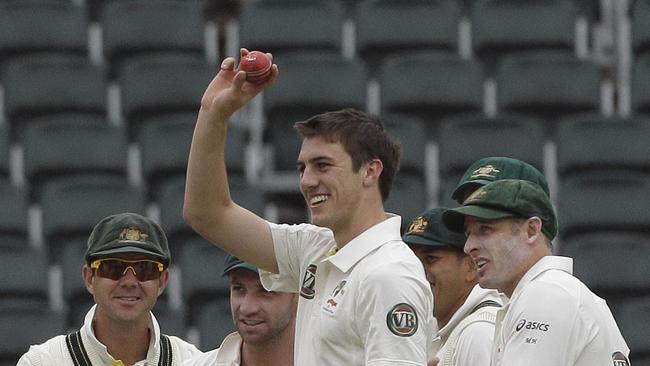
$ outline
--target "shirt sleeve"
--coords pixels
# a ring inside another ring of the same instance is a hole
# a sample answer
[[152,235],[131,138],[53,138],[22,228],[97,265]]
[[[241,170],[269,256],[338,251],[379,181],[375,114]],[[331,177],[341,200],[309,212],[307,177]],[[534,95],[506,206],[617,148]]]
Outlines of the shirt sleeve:
[[331,239],[331,235],[328,236],[329,230],[308,224],[292,225],[269,223],[273,239],[276,260],[278,265],[279,273],[272,273],[264,270],[260,270],[260,279],[263,286],[270,291],[292,292],[294,293],[299,292],[303,273],[308,264],[304,262],[309,260],[311,254],[327,247],[328,243]]
[[391,263],[375,269],[367,276],[361,286],[360,296],[357,300],[355,323],[361,339],[365,341],[365,364],[374,366],[385,365],[426,365],[427,359],[432,356],[432,338],[436,331],[432,313],[432,295],[427,282],[419,278],[407,264]]

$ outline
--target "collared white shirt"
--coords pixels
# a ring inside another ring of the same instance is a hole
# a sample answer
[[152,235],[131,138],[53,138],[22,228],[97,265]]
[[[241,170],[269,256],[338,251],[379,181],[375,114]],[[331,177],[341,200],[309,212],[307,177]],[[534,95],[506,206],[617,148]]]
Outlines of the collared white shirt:
[[492,366],[545,366],[552,365],[575,366],[621,366],[628,365],[629,349],[605,301],[593,293],[579,280],[572,275],[573,260],[567,257],[547,256],[539,260],[524,276],[517,285],[510,300],[497,314],[497,319]]
[[483,289],[476,284],[463,304],[452,316],[448,323],[439,330],[438,337],[433,340],[433,348],[436,355],[440,360],[439,366],[462,366],[466,365],[477,366],[489,366],[494,336],[496,314],[500,307],[493,305],[479,307],[481,303],[488,301],[501,305],[506,301],[505,296],[494,290]]
[[233,332],[224,338],[219,348],[207,352],[196,356],[183,362],[181,366],[240,366],[241,358],[241,353],[242,339],[238,332]]
[[294,225],[278,225],[270,223],[279,270],[279,274],[260,271],[262,283],[268,290],[300,293],[297,317],[294,357],[297,366],[358,365],[426,365],[427,358],[432,357],[431,342],[437,327],[432,315],[433,297],[420,261],[401,240],[400,231],[401,217],[392,215],[388,219],[368,229],[337,251],[332,230],[308,224]]
[[[19,360],[16,366],[43,366],[47,365],[58,366],[73,366],[74,364],[65,342],[65,335],[60,335],[50,339],[44,343],[37,345],[32,345],[26,353]],[[94,305],[85,316],[84,324],[80,330],[81,338],[85,349],[90,360],[93,365],[122,366],[122,362],[113,358],[108,352],[107,348],[96,338],[93,327],[93,321],[97,305]],[[153,314],[151,314],[150,328],[152,333],[146,359],[136,362],[133,366],[156,366],[160,355],[160,328]],[[169,336],[172,348],[172,364],[179,365],[181,361],[201,353],[195,346],[177,337]]]

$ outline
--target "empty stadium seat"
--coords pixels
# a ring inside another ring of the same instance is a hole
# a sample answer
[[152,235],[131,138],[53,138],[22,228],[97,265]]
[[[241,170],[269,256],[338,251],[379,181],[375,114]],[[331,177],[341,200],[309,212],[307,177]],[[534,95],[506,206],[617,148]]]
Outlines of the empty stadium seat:
[[202,305],[197,311],[196,318],[196,323],[199,333],[200,342],[198,348],[204,351],[211,350],[219,346],[226,335],[236,330],[233,321],[230,304],[229,295],[225,295],[216,297]]
[[436,136],[437,132],[436,122],[444,116],[464,112],[481,111],[483,107],[483,73],[481,65],[477,62],[461,60],[457,57],[433,53],[418,53],[420,54],[398,55],[389,58],[382,64],[379,74],[381,115],[396,113],[419,118],[426,127],[428,136]]
[[192,54],[200,56],[204,55],[204,22],[202,5],[200,1],[189,1],[159,0],[154,2],[146,0],[104,0],[99,15],[102,30],[103,48],[104,58],[108,61],[111,71],[111,79],[117,75],[124,61],[131,57],[144,54],[169,53],[177,53]]
[[9,179],[10,175],[10,133],[9,128],[5,125],[0,125],[0,180]]
[[200,105],[201,98],[205,89],[216,73],[216,68],[208,63],[202,58],[194,55],[174,54],[135,57],[126,62],[117,76],[121,91],[122,110],[126,123],[129,127],[130,136],[134,137],[143,120],[161,116],[169,113],[188,112],[196,114]]
[[61,270],[62,282],[62,293],[65,306],[66,316],[66,326],[70,329],[78,329],[83,324],[85,315],[94,303],[93,297],[88,291],[85,286],[82,274],[82,268],[86,263],[84,258],[87,247],[87,240],[90,234],[90,230],[86,233],[70,234],[66,236],[59,248],[57,255]]
[[20,248],[4,248],[0,257],[0,263],[3,270],[3,276],[0,276],[0,313],[23,310],[43,310],[49,308],[48,287],[48,266],[47,255],[45,251],[39,248],[22,247]]
[[650,296],[646,295],[635,298],[631,298],[621,304],[617,311],[617,322],[625,340],[630,349],[630,364],[635,365],[648,365],[646,361],[650,360],[650,345],[647,340],[646,324],[650,324]]
[[425,163],[426,145],[429,137],[425,128],[418,120],[408,116],[394,115],[386,115],[381,118],[385,129],[400,142],[401,149],[400,168],[400,172],[406,172],[418,174],[423,178],[425,174]]
[[0,1],[0,61],[5,61],[12,57],[33,53],[63,53],[75,55],[83,58],[87,56],[88,51],[87,30],[88,25],[84,8],[67,1],[6,0],[8,1]]
[[16,365],[20,356],[28,350],[30,345],[39,344],[44,342],[50,338],[63,333],[65,331],[64,318],[60,311],[44,310],[33,311],[29,310],[20,311],[4,312],[0,313],[0,329],[4,329],[0,334],[0,364],[7,365]]
[[630,118],[608,118],[597,115],[589,115],[564,118],[559,122],[557,136],[555,140],[557,148],[557,170],[561,179],[576,174],[595,171],[610,175],[615,174],[619,171],[635,171],[650,174],[650,162],[648,158],[650,154],[650,146],[647,142],[647,138],[650,134],[650,119],[638,117]]
[[31,200],[38,200],[44,185],[58,177],[75,174],[95,174],[121,177],[126,179],[127,153],[126,137],[123,128],[98,124],[88,124],[84,121],[68,120],[46,123],[33,124],[27,127],[23,144],[24,148],[24,170],[31,187]]
[[412,219],[416,217],[426,209],[428,201],[426,183],[423,177],[418,174],[411,174],[404,172],[400,172],[395,176],[389,196],[384,205],[386,211],[400,215],[402,219],[401,226],[401,233],[407,228]]
[[456,202],[451,199],[451,195],[463,173],[474,161],[487,156],[505,156],[522,160],[543,171],[544,151],[545,140],[543,122],[532,117],[517,115],[501,115],[490,118],[480,114],[471,114],[447,118],[441,121],[439,137],[439,169],[441,180],[440,202],[445,206],[455,206]]
[[[574,275],[584,282],[590,289],[605,299],[614,301],[643,293],[650,293],[650,286],[647,280],[650,275],[650,265],[647,260],[650,253],[650,235],[646,232],[636,230],[600,229],[595,225],[592,230],[564,237],[558,254],[574,258]],[[612,253],[616,253],[614,260],[612,257]]]
[[650,1],[646,0],[637,0],[630,2],[631,6],[630,12],[631,22],[631,42],[633,54],[638,55],[646,53],[650,50]]
[[20,131],[21,125],[27,122],[31,118],[39,116],[75,112],[94,114],[100,116],[106,116],[106,86],[103,71],[100,67],[92,64],[87,60],[68,55],[40,55],[36,56],[16,58],[7,63],[3,70],[2,78],[5,90],[5,107],[6,113],[13,130]]
[[51,259],[55,262],[59,260],[60,247],[69,237],[78,235],[87,237],[96,223],[104,217],[121,212],[132,212],[145,214],[145,202],[144,195],[141,189],[130,185],[122,178],[117,177],[89,175],[77,176],[65,176],[51,182],[43,189],[39,202],[42,209],[43,236],[50,252],[54,254]]
[[189,315],[189,322],[192,324],[197,324],[196,311],[206,303],[218,296],[228,296],[230,287],[229,279],[221,276],[225,259],[227,254],[221,249],[201,238],[190,239],[183,243],[177,264],[180,270],[182,298]]
[[565,52],[571,56],[574,52],[576,32],[575,25],[578,14],[578,7],[573,0],[548,0],[544,1],[510,0],[493,0],[491,1],[472,1],[470,9],[470,19],[472,26],[472,45],[475,55],[487,64],[492,65],[502,56],[509,53],[536,49],[557,50]]
[[165,297],[159,297],[153,310],[152,311],[160,326],[161,333],[185,338],[187,327],[183,310],[179,309],[173,309]]
[[650,115],[650,53],[637,57],[634,61],[632,68],[631,91],[631,96],[632,112],[635,114]]
[[[581,61],[574,57],[556,53],[532,52],[505,57],[498,67],[496,73],[498,109],[502,113],[519,113],[535,115],[552,121],[565,115],[589,112],[597,113],[601,111],[601,79],[599,67],[596,63],[588,61]],[[553,132],[553,125],[549,125],[549,132]]]
[[457,1],[451,0],[416,0],[406,1],[384,0],[366,0],[357,2],[354,14],[354,21],[356,25],[356,49],[358,54],[368,65],[371,70],[375,70],[387,56],[405,52],[427,50],[439,50],[454,54],[458,53],[459,24],[461,13]]
[[645,231],[650,223],[650,197],[647,193],[650,188],[650,181],[646,174],[636,174],[632,172],[611,172],[596,171],[591,173],[585,173],[561,179],[559,187],[558,211],[562,241],[570,242],[570,236],[592,231],[616,230],[635,231]]
[[[283,64],[285,54],[295,52],[316,51],[341,55],[343,8],[341,3],[337,1],[320,0],[308,1],[280,0],[264,0],[260,1],[244,1],[239,17],[239,43],[241,47],[273,53],[275,62]],[[283,70],[289,71],[289,67],[283,67]]]
[[0,207],[5,208],[0,211],[0,248],[27,247],[28,243],[28,204],[27,196],[24,190],[13,185],[8,181],[4,180],[0,180]]

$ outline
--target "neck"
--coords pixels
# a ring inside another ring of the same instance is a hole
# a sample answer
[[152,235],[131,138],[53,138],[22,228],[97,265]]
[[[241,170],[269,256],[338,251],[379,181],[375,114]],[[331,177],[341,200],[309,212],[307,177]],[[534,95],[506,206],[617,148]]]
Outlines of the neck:
[[[464,304],[468,297],[471,291],[472,287],[470,287],[463,295],[458,297],[454,302],[445,307],[441,306],[434,306],[434,310],[434,315],[438,323],[439,329],[447,325],[453,316],[458,310]],[[437,312],[435,309],[439,308],[445,308],[448,310]]]
[[93,327],[95,336],[102,344],[106,346],[108,353],[117,360],[121,360],[126,365],[132,365],[139,361],[146,359],[150,341],[150,333],[148,323],[131,324],[113,321],[97,316],[93,323]]
[[378,200],[373,205],[362,205],[358,206],[356,212],[351,216],[353,219],[333,231],[335,240],[338,248],[343,248],[346,244],[370,228],[387,219],[387,215],[385,213],[382,200]]

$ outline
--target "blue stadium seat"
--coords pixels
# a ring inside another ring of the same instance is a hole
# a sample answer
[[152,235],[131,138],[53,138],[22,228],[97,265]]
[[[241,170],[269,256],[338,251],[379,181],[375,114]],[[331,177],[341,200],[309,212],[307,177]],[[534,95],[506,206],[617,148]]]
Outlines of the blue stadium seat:
[[110,66],[110,79],[118,75],[124,61],[136,56],[171,53],[176,54],[189,54],[199,56],[204,56],[204,22],[202,5],[200,1],[159,0],[154,2],[146,0],[104,0],[99,15],[100,23],[102,28],[103,50],[104,57]]
[[202,58],[195,55],[175,54],[134,57],[125,62],[117,76],[121,91],[122,111],[126,123],[129,128],[129,135],[131,140],[135,137],[144,120],[151,119],[171,113],[188,112],[196,114],[204,91],[210,81],[214,77],[216,69]]
[[88,51],[88,23],[84,8],[68,1],[0,0],[0,61],[4,61],[17,56],[29,54],[60,53],[74,55],[86,59]]
[[459,25],[461,13],[458,3],[454,0],[414,0],[406,1],[384,0],[365,0],[357,2],[354,14],[354,21],[356,25],[356,49],[358,54],[367,64],[370,70],[374,72],[386,57],[394,54],[425,50],[434,51],[443,51],[452,54],[458,54]]
[[[257,50],[274,53],[274,62],[281,64],[284,60],[284,54],[299,52],[314,51],[341,55],[343,10],[342,4],[337,1],[320,0],[306,1],[283,0],[244,1],[239,17],[239,40],[240,46],[252,50]],[[291,70],[285,66],[283,70]]]
[[647,116],[650,115],[650,51],[648,53],[640,56],[635,59],[632,66],[631,95],[632,112],[635,114],[639,114]]
[[56,54],[16,58],[5,64],[2,78],[5,89],[5,108],[14,136],[20,135],[23,126],[27,124],[31,118],[42,116],[69,113],[85,113],[100,116],[106,116],[106,84],[102,68],[89,62],[85,59],[69,55],[60,55]]
[[88,124],[84,121],[55,121],[46,124],[42,123],[30,125],[25,131],[24,146],[24,171],[31,188],[31,201],[38,200],[43,187],[57,178],[69,175],[82,174],[95,174],[120,177],[126,180],[127,172],[127,148],[124,130],[118,127],[98,124]]
[[575,40],[576,36],[575,25],[579,9],[574,0],[550,0],[542,1],[516,0],[494,0],[490,1],[475,1],[471,3],[470,12],[470,19],[472,26],[472,40],[474,53],[489,66],[498,63],[498,59],[505,55],[517,52],[533,50],[557,50],[570,55],[574,55]]
[[474,111],[478,112],[483,109],[483,71],[479,62],[462,60],[455,56],[443,55],[436,53],[418,53],[405,55],[396,55],[387,59],[382,65],[379,74],[381,115],[397,113],[420,119],[427,129],[427,135],[434,138],[437,134],[437,122],[442,118],[449,115]]
[[0,211],[0,248],[19,248],[28,246],[28,203],[27,196],[24,190],[11,184],[8,180],[0,180],[0,207],[6,208]]

